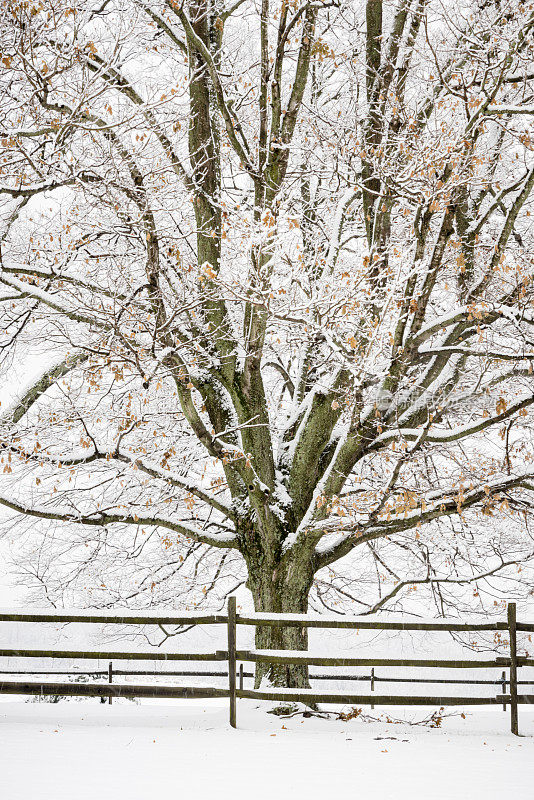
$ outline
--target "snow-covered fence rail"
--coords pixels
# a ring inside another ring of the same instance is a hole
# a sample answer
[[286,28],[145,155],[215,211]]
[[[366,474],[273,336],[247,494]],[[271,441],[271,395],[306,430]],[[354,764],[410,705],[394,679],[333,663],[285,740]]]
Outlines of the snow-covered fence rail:
[[370,620],[346,617],[341,619],[311,618],[306,615],[278,615],[256,614],[245,616],[238,616],[236,622],[243,625],[296,626],[322,628],[345,628],[374,630],[468,632],[473,631],[507,631],[509,635],[510,656],[479,660],[356,658],[314,656],[307,652],[254,650],[247,651],[237,650],[236,656],[239,660],[283,664],[301,664],[320,666],[367,666],[437,668],[461,669],[508,667],[510,693],[492,697],[428,696],[339,694],[319,693],[310,689],[284,689],[277,687],[236,690],[236,698],[244,698],[290,702],[367,705],[424,705],[453,706],[510,704],[511,732],[518,736],[518,704],[534,703],[534,695],[519,695],[517,669],[523,666],[534,667],[534,660],[517,656],[517,632],[534,632],[534,623],[522,623],[516,621],[516,603],[508,603],[507,620],[484,623],[461,622],[449,620],[415,622]]
[[[457,706],[510,704],[511,731],[518,735],[518,704],[534,703],[534,695],[518,694],[518,686],[530,683],[518,680],[518,667],[534,667],[534,659],[517,656],[517,633],[534,632],[534,624],[517,622],[515,603],[508,604],[507,620],[482,623],[451,620],[411,621],[371,620],[359,617],[317,618],[299,614],[279,615],[256,614],[238,615],[234,597],[229,597],[227,614],[166,616],[84,612],[64,613],[0,611],[0,622],[124,624],[131,625],[180,625],[225,624],[227,628],[227,650],[210,653],[174,653],[147,651],[103,651],[16,649],[0,649],[0,657],[104,660],[113,661],[226,661],[229,669],[225,672],[114,670],[113,675],[153,675],[228,676],[228,688],[189,686],[111,684],[111,662],[108,670],[92,670],[84,673],[61,671],[25,671],[18,674],[70,674],[109,675],[109,684],[21,681],[0,681],[0,694],[25,694],[78,696],[146,698],[228,698],[230,705],[230,725],[236,727],[236,701],[240,698],[289,702],[365,705],[404,705]],[[491,659],[356,658],[344,656],[317,656],[305,651],[240,650],[237,645],[237,625],[378,630],[448,632],[507,631],[509,635],[510,656]],[[428,696],[328,693],[307,689],[289,689],[278,687],[244,689],[243,682],[244,671],[241,663],[237,685],[237,661],[243,662],[335,667],[372,667],[371,676],[319,675],[309,677],[323,680],[370,680],[373,691],[375,681],[448,684],[485,684],[502,686],[502,693],[495,696]],[[380,677],[374,675],[374,667],[393,667],[468,669],[509,668],[509,678],[503,673],[498,680]],[[508,695],[505,691],[507,684],[511,688]]]
[[[68,682],[0,681],[0,694],[12,694],[64,696],[85,696],[107,698],[119,697],[134,698],[161,698],[204,699],[229,697],[229,689],[195,686],[176,686],[157,684],[120,684],[111,682],[112,675],[155,675],[162,676],[162,671],[149,670],[113,670],[112,661],[211,662],[229,661],[227,651],[208,653],[177,653],[145,651],[30,649],[22,648],[0,648],[0,658],[13,658],[108,661],[109,665],[107,670],[88,670],[84,672],[69,670],[41,670],[18,672],[26,675],[99,675],[110,678],[107,684]],[[227,624],[227,614],[201,614],[167,615],[149,613],[137,614],[116,612],[70,611],[52,613],[39,611],[25,612],[0,610],[0,622],[35,623],[85,623],[92,624],[178,626]],[[168,671],[169,675],[196,675],[192,672]],[[8,672],[12,676],[17,672]]]

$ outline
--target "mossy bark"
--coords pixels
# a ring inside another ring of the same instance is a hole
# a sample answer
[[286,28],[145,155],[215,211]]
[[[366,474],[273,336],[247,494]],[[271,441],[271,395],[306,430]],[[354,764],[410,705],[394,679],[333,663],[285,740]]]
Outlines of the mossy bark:
[[[313,578],[313,574],[309,564],[304,561],[293,561],[268,570],[254,567],[249,572],[248,585],[253,595],[255,611],[266,613],[308,613],[308,598]],[[258,626],[256,630],[255,645],[257,649],[290,650],[308,650],[308,628],[299,626],[283,627]],[[304,665],[294,665],[260,663],[256,664],[255,685],[257,689],[265,677],[274,686],[290,688],[309,688],[308,666]]]

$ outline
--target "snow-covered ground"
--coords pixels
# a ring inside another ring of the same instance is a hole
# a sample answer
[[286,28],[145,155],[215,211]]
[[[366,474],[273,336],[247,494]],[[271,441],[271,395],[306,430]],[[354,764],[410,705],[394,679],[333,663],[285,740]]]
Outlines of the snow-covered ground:
[[[499,707],[448,708],[440,729],[385,722],[386,709],[364,710],[384,718],[377,722],[294,717],[286,720],[272,716],[251,700],[238,700],[238,731],[228,726],[228,701],[143,701],[140,705],[117,699],[111,707],[94,699],[53,704],[28,702],[22,697],[0,696],[0,800],[175,800],[250,800],[327,800],[341,798],[376,800],[530,800],[534,799],[534,707],[519,707],[520,739],[509,733],[510,717]],[[310,652],[356,656],[491,658],[491,649],[476,653],[443,634],[334,630],[310,632]],[[2,647],[107,650],[151,650],[147,640],[124,639],[114,627],[20,623],[1,623]],[[200,626],[171,639],[155,651],[213,652],[226,646],[226,626]],[[499,695],[500,685],[399,684],[382,681],[376,685],[376,694]],[[107,669],[107,659],[98,661],[2,658],[0,669]],[[478,670],[424,670],[375,668],[377,676],[499,679],[501,668]],[[147,662],[135,662],[136,669],[226,670],[226,662]],[[368,694],[369,682],[340,682],[312,681],[316,689]],[[160,678],[179,685],[227,686],[227,678]],[[417,721],[437,709],[390,708],[391,716]],[[253,647],[253,628],[240,626],[237,641],[242,649]],[[369,668],[341,668],[335,672],[369,675]],[[519,678],[534,681],[534,668],[522,668]],[[131,677],[128,682],[153,683],[154,677]],[[116,662],[114,668],[135,668],[132,662]],[[311,672],[328,673],[329,668],[316,667]],[[64,680],[59,676],[45,676],[43,680]],[[245,678],[245,689],[252,685],[251,678]],[[521,647],[530,645],[522,634]],[[17,680],[15,675],[5,675],[4,680]]]
[[[0,767],[2,800],[155,800],[162,798],[237,800],[244,798],[283,800],[353,797],[363,800],[419,800],[430,798],[437,800],[507,800],[530,800],[534,795],[534,709],[520,708],[521,738],[509,734],[509,715],[498,709],[475,709],[465,715],[446,718],[438,730],[401,724],[294,717],[285,720],[267,714],[251,701],[238,701],[238,730],[228,728],[227,700],[156,702],[138,705],[118,700],[112,707],[94,702],[35,703],[9,700],[0,703]],[[423,708],[405,712],[406,718],[419,719],[426,715]]]

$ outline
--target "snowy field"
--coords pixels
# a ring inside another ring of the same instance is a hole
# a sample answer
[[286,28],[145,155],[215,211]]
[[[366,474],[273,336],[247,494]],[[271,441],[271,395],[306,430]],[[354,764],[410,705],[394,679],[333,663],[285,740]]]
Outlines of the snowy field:
[[[117,699],[111,707],[92,700],[48,704],[0,696],[0,800],[193,800],[332,800],[461,800],[534,800],[534,707],[519,707],[520,738],[510,735],[510,715],[499,707],[449,708],[439,730],[404,724],[295,717],[283,720],[268,714],[253,701],[237,701],[238,731],[228,727],[228,700],[194,701],[143,701],[140,705]],[[469,658],[477,655],[442,634],[330,631],[310,631],[310,650],[316,653],[358,656]],[[110,629],[103,631],[98,626],[2,623],[1,631],[5,648],[100,649],[148,649],[147,641],[125,640]],[[201,626],[165,643],[165,651],[213,652],[226,646],[225,626]],[[376,693],[498,695],[502,687],[419,684],[377,683]],[[107,668],[107,661],[62,661],[60,667],[50,659],[3,658],[2,669]],[[499,678],[501,669],[444,671],[420,671],[419,677]],[[315,689],[369,693],[368,681],[354,683],[313,682]],[[418,721],[437,709],[390,708],[390,715]],[[174,684],[227,686],[227,678],[172,679]],[[173,668],[226,669],[226,663],[178,662]],[[253,647],[253,629],[240,627],[237,637],[241,648]],[[138,669],[171,669],[172,665],[151,661],[135,663]],[[522,680],[534,680],[534,670],[525,668],[520,671]],[[369,674],[369,669],[341,668],[339,672]],[[122,679],[134,683],[153,682],[153,678]],[[404,669],[402,675],[416,677],[417,671]],[[378,707],[372,714],[385,716],[386,710]],[[375,673],[385,676],[388,670],[378,667]],[[128,666],[116,661],[115,668]]]
[[[244,798],[284,800],[340,798],[414,800],[433,798],[440,800],[507,800],[531,800],[534,796],[534,710],[520,707],[520,739],[509,734],[509,714],[499,709],[474,709],[464,720],[459,715],[445,719],[438,730],[402,724],[294,717],[280,720],[247,701],[238,701],[238,730],[230,729],[227,722],[227,701],[158,701],[137,705],[122,700],[109,707],[96,702],[30,703],[8,699],[0,703],[1,800],[152,800],[175,798],[190,800]],[[404,712],[407,719],[421,719],[427,712],[422,708]]]

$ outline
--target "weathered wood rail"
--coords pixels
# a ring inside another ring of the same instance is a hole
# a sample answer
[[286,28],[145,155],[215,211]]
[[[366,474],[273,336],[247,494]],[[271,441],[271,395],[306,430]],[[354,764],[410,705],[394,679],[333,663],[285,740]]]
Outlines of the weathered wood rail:
[[[112,701],[112,697],[169,698],[229,698],[230,726],[236,727],[236,701],[240,698],[286,702],[364,705],[455,706],[510,705],[511,732],[518,736],[518,705],[534,703],[534,694],[518,694],[518,686],[533,683],[518,680],[518,668],[534,666],[534,660],[517,655],[517,633],[534,632],[534,623],[517,622],[515,602],[508,604],[507,620],[482,623],[440,619],[431,622],[370,620],[357,617],[331,618],[312,618],[305,615],[238,615],[235,597],[229,597],[227,614],[194,615],[170,615],[75,612],[64,613],[0,611],[0,622],[113,624],[118,625],[202,625],[225,624],[227,628],[227,650],[210,653],[166,653],[150,651],[121,651],[0,648],[0,658],[40,658],[109,661],[108,669],[80,671],[27,670],[16,672],[1,670],[0,674],[39,675],[87,675],[108,677],[108,684],[62,682],[0,681],[0,694],[92,696]],[[374,630],[453,632],[488,631],[508,631],[510,656],[482,659],[356,658],[345,656],[317,656],[307,652],[255,650],[240,650],[237,646],[237,625]],[[241,664],[238,672],[238,661],[252,663],[305,664],[311,666],[342,667],[372,667],[370,676],[326,675],[311,675],[311,680],[369,680],[374,693],[374,681],[414,683],[499,685],[502,689],[502,694],[486,697],[358,694],[335,692],[318,692],[313,689],[243,688],[243,676],[252,677],[252,673],[245,673]],[[505,671],[495,680],[376,676],[375,667],[470,669],[508,669],[508,679]],[[228,688],[112,683],[113,676],[215,676],[228,678]],[[112,661],[194,661],[227,662],[228,671],[128,670],[113,669]]]

